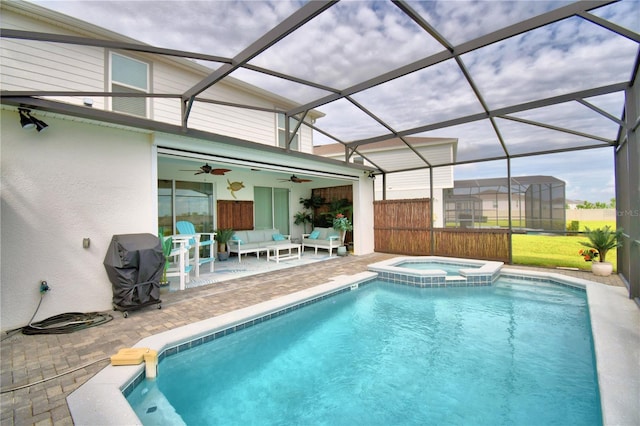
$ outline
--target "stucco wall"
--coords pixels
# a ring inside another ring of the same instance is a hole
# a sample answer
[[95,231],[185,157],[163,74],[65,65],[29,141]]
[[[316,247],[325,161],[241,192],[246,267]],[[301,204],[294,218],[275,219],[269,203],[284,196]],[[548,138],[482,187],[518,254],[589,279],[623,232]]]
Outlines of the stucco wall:
[[616,209],[566,209],[566,219],[568,222],[572,220],[585,221],[616,221]]
[[[37,112],[33,114],[50,126],[42,132],[21,129],[17,112],[2,109],[0,141],[1,169],[0,252],[1,264],[1,329],[6,330],[25,325],[33,314],[40,298],[39,282],[46,279],[52,289],[44,298],[35,321],[66,312],[87,312],[111,309],[112,290],[102,262],[113,234],[142,233],[157,233],[155,158],[150,136],[144,133],[110,128],[54,118]],[[91,246],[87,249],[82,247],[83,238],[91,238]]]
[[361,176],[359,180],[353,184],[353,210],[354,224],[353,222],[354,252],[357,255],[361,255],[373,253],[375,248],[374,233],[374,216],[373,212],[374,190],[374,185],[373,180],[365,176]]

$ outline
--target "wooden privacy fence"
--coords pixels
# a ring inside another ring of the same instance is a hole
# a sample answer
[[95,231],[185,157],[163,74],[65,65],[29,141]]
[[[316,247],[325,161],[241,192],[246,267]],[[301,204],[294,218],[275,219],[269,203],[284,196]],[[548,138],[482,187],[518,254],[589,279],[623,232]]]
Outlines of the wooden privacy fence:
[[374,202],[374,241],[375,251],[389,253],[424,255],[430,255],[430,233],[431,229],[430,208],[430,199],[413,199],[411,200],[387,200]]
[[510,235],[509,230],[495,229],[486,230],[476,229],[442,228],[440,229],[434,229],[435,255],[466,258],[501,261],[506,263],[510,263],[509,253]]
[[374,243],[376,252],[381,252],[416,256],[431,255],[502,261],[506,263],[510,262],[509,255],[510,234],[508,230],[495,229],[487,230],[451,228],[444,228],[432,229],[430,211],[430,199],[411,199],[409,200],[387,200],[374,202]]

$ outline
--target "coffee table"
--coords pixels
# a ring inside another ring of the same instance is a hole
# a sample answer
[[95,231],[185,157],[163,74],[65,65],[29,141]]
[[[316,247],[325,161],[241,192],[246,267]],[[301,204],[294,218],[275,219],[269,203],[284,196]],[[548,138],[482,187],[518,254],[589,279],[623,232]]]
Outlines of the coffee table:
[[[272,257],[278,264],[281,260],[300,259],[301,257],[301,244],[290,243],[288,244],[278,244],[280,245],[267,246],[267,261],[270,261]],[[297,253],[292,253],[292,249],[297,249]],[[286,250],[288,251],[282,254],[279,252]],[[273,251],[273,255],[269,254]]]

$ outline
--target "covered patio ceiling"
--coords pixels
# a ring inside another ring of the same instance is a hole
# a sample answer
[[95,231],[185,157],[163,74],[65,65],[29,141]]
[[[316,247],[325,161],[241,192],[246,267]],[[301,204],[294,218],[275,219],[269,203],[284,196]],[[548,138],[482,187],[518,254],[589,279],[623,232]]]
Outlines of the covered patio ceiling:
[[[318,110],[326,115],[312,123],[315,143],[343,143],[346,159],[355,154],[368,159],[358,148],[395,137],[407,144],[407,162],[387,162],[382,155],[371,161],[381,174],[406,170],[401,164],[422,164],[425,168],[447,165],[426,157],[411,146],[408,136],[458,138],[457,153],[451,165],[587,149],[617,146],[625,132],[625,96],[638,72],[640,34],[636,3],[627,1],[528,2],[396,1],[313,1],[295,4],[290,13],[268,28],[255,24],[256,32],[238,31],[236,43],[226,46],[211,44],[210,51],[191,51],[127,41],[118,41],[2,29],[2,37],[106,47],[195,60],[211,68],[210,74],[182,93],[155,93],[145,96],[175,98],[182,106],[182,127],[189,130],[191,113],[202,103],[216,103],[231,108],[259,108],[255,105],[230,103],[207,97],[207,89],[231,77],[294,101],[297,106],[276,110],[300,121],[312,110]],[[2,98],[119,96],[114,92],[62,92],[40,90],[15,92],[3,91]],[[218,2],[220,8],[247,7],[243,2]],[[205,2],[177,2],[188,7],[204,7]],[[181,31],[177,25],[164,31]]]

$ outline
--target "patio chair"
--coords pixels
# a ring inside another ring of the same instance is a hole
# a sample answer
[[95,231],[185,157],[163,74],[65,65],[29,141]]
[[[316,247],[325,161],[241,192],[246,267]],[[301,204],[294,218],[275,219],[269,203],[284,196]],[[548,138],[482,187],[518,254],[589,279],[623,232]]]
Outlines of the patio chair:
[[[195,227],[191,222],[185,221],[179,221],[175,224],[180,235],[173,235],[174,240],[181,240],[186,242],[187,250],[194,249],[194,253],[193,257],[194,261],[195,276],[199,278],[200,272],[200,266],[209,263],[210,265],[209,272],[214,272],[215,248],[215,241],[214,239],[215,233],[200,233],[196,232]],[[202,257],[201,258],[200,248],[204,248]],[[205,255],[206,249],[207,247],[209,252]],[[206,236],[209,238],[203,239],[202,237]]]
[[[189,257],[188,253],[189,249],[186,238],[181,240],[173,240],[172,243],[173,246],[168,256],[172,259],[170,267],[166,269],[166,277],[179,277],[179,289],[183,291],[190,280],[189,274],[193,267],[189,263]],[[166,237],[165,239],[173,238],[171,237]]]

